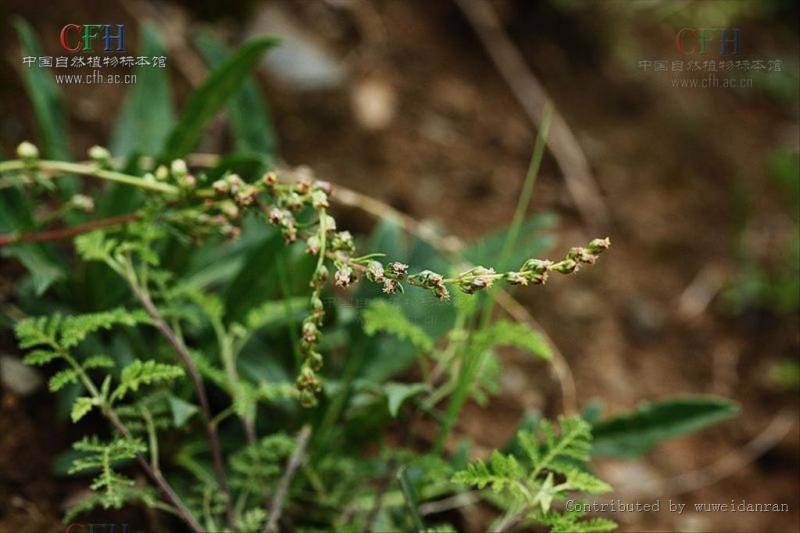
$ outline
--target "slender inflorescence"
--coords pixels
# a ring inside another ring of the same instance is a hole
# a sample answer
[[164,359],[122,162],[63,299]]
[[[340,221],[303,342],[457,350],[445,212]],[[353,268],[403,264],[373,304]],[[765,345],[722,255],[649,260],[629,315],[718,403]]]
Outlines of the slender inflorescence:
[[[228,174],[213,182],[210,188],[199,188],[200,182],[180,159],[159,167],[142,177],[130,176],[107,170],[111,163],[109,152],[101,147],[90,148],[89,155],[93,162],[84,168],[79,165],[40,161],[37,147],[27,142],[18,147],[19,161],[6,162],[1,169],[32,173],[43,171],[79,172],[102,179],[122,182],[167,195],[169,204],[177,208],[171,215],[173,222],[191,222],[196,233],[216,231],[229,238],[239,237],[243,212],[257,210],[272,225],[279,230],[288,245],[302,240],[307,252],[318,259],[310,282],[311,292],[309,311],[302,324],[300,346],[303,358],[296,382],[302,405],[313,406],[322,387],[318,374],[324,359],[318,350],[325,313],[321,295],[331,276],[336,287],[347,288],[362,277],[380,286],[385,294],[402,293],[405,285],[426,289],[440,300],[448,300],[451,287],[469,295],[490,288],[497,282],[526,286],[546,283],[550,273],[570,274],[578,271],[582,265],[593,264],[610,245],[609,238],[594,239],[587,246],[573,248],[559,261],[532,258],[525,261],[516,271],[497,272],[491,267],[477,266],[450,278],[430,270],[411,273],[408,265],[395,261],[381,262],[382,254],[357,255],[354,240],[350,232],[338,229],[334,218],[328,212],[331,183],[315,179],[305,167],[292,171],[292,182],[281,182],[276,172],[268,172],[256,181],[246,181],[236,174]],[[328,265],[334,267],[332,277]]]

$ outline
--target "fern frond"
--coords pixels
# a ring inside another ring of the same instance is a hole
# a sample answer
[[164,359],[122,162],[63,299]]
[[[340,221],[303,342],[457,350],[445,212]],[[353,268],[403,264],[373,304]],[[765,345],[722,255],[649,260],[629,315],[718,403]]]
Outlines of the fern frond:
[[549,345],[541,335],[526,324],[504,320],[500,320],[474,334],[473,345],[477,351],[481,352],[500,346],[510,346],[519,348],[527,351],[543,359],[550,360],[552,356],[552,351]]
[[51,392],[56,392],[60,390],[65,386],[71,383],[76,383],[78,380],[78,375],[76,371],[72,369],[65,369],[58,372],[51,377],[48,383],[48,387]]
[[469,464],[466,470],[459,471],[453,476],[453,481],[460,484],[476,486],[479,490],[489,486],[497,493],[505,489],[511,489],[524,475],[523,469],[512,455],[506,456],[496,450],[491,455],[488,463],[479,459]]
[[42,366],[62,356],[57,351],[38,349],[31,352],[24,357],[23,362],[28,365],[37,366]]
[[60,327],[60,334],[59,343],[65,348],[74,347],[84,340],[88,335],[101,329],[110,329],[117,325],[124,325],[131,326],[147,321],[146,315],[140,311],[132,311],[121,308],[116,308],[111,310],[94,313],[70,316],[65,318]]
[[110,357],[103,355],[95,355],[91,356],[82,362],[81,366],[85,369],[108,368],[113,368],[115,365],[114,361]]
[[101,231],[94,231],[76,237],[74,241],[77,252],[85,261],[97,261],[109,263],[113,261],[113,255],[114,251],[119,244],[118,240],[112,238],[108,238],[105,232]]
[[183,368],[173,365],[159,363],[153,360],[149,360],[144,362],[140,360],[133,360],[135,361],[123,369],[120,378],[120,383],[111,395],[111,401],[123,398],[130,391],[136,391],[140,386],[144,385],[173,380],[184,375]]
[[607,519],[595,518],[584,520],[585,512],[581,510],[574,509],[558,513],[560,512],[539,513],[536,520],[550,527],[551,533],[606,533],[614,531],[617,527],[616,523]]
[[20,348],[25,349],[35,346],[44,345],[55,346],[57,339],[57,333],[63,316],[59,314],[49,316],[33,317],[21,320],[15,326],[15,332],[18,342]]
[[550,525],[554,531],[608,531],[616,525],[607,520],[577,521],[583,514],[573,510],[562,514],[551,510],[553,502],[564,500],[568,492],[579,492],[591,494],[601,494],[611,490],[610,486],[581,468],[590,459],[591,436],[590,425],[579,417],[561,417],[558,422],[558,431],[547,421],[540,421],[535,431],[519,431],[517,441],[530,463],[529,467],[520,466],[513,454],[505,455],[495,449],[488,464],[480,460],[474,461],[452,478],[454,482],[475,486],[480,489],[490,485],[495,492],[505,491],[511,499],[511,505],[520,509],[526,509],[527,519]]
[[70,416],[73,423],[77,422],[87,414],[90,412],[95,403],[93,399],[88,397],[78,397],[74,402],[72,406]]
[[[559,433],[557,434],[549,422],[545,420],[541,421],[537,429],[538,434],[542,436],[544,440],[542,452],[529,456],[535,466],[534,471],[534,476],[546,469],[554,470],[562,473],[573,468],[575,463],[585,463],[590,459],[591,439],[591,426],[580,417],[559,417]],[[525,444],[522,439],[524,449],[529,452],[536,447],[529,444]]]
[[372,336],[379,332],[388,333],[409,342],[421,351],[427,352],[433,348],[433,341],[425,331],[414,323],[410,322],[399,307],[384,300],[373,300],[363,312],[364,330],[366,334]]

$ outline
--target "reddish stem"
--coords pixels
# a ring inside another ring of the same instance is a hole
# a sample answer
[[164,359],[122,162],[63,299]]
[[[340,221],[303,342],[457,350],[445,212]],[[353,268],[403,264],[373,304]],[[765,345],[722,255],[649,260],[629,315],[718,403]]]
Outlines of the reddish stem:
[[63,239],[98,229],[121,224],[137,220],[141,217],[137,214],[126,214],[107,218],[95,220],[69,227],[43,231],[39,232],[33,232],[22,234],[12,234],[0,235],[0,247],[22,243],[43,242]]

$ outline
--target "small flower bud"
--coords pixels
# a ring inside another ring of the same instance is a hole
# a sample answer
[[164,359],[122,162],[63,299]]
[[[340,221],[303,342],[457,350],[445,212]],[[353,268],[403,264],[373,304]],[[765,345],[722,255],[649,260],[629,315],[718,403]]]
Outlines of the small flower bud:
[[191,174],[186,174],[180,177],[180,183],[184,188],[190,189],[195,188],[197,184],[197,180],[195,176]]
[[304,321],[302,329],[302,340],[309,344],[313,344],[317,342],[318,338],[318,329],[316,325],[311,321]]
[[409,278],[409,280],[417,282],[421,286],[430,290],[435,296],[441,300],[445,300],[449,298],[449,293],[444,283],[444,278],[439,274],[429,270],[425,270]]
[[563,274],[569,274],[575,272],[579,269],[579,263],[572,259],[568,258],[563,260],[552,265],[551,269]]
[[301,406],[305,408],[311,408],[316,406],[318,402],[314,393],[309,390],[304,389],[299,392],[298,400]]
[[315,189],[324,192],[328,196],[332,191],[332,184],[327,181],[316,180],[313,185]]
[[291,244],[295,242],[297,238],[297,230],[295,226],[289,225],[282,230],[283,239],[286,244]]
[[409,266],[405,264],[395,261],[396,262],[391,262],[387,265],[386,272],[390,275],[398,279],[403,279],[407,275]]
[[226,179],[229,185],[229,189],[231,194],[237,194],[243,186],[245,184],[238,174],[230,174]]
[[320,243],[319,239],[315,234],[306,240],[306,248],[308,253],[313,255],[317,255],[320,250]]
[[229,219],[234,219],[238,218],[240,212],[238,207],[233,202],[227,201],[223,201],[219,206],[220,211]]
[[331,240],[331,249],[337,251],[353,251],[355,247],[352,235],[349,231],[343,231],[335,234]]
[[311,299],[311,303],[312,313],[319,314],[324,312],[324,305],[322,301],[319,297],[315,296]]
[[17,150],[17,154],[20,159],[27,160],[34,160],[39,158],[39,150],[32,142],[24,141],[18,145]]
[[269,188],[273,187],[277,184],[278,180],[276,173],[272,171],[265,173],[262,177],[262,183]]
[[344,288],[348,287],[353,281],[355,281],[352,269],[348,265],[343,265],[336,271],[335,276],[335,285],[339,287]]
[[479,290],[491,287],[493,283],[495,273],[494,269],[478,266],[461,275],[461,279],[459,282],[459,288],[464,292],[468,294],[472,294]]
[[288,213],[281,209],[273,207],[269,210],[268,215],[268,219],[271,224],[277,225],[281,225],[284,221],[288,215]]
[[303,197],[296,193],[292,191],[285,194],[282,198],[282,203],[289,209],[293,211],[297,211],[301,210],[304,206],[304,202]]
[[252,205],[255,201],[257,194],[256,188],[247,184],[243,184],[240,188],[236,194],[235,198],[237,202],[240,206],[245,207]]
[[394,294],[403,292],[402,285],[393,279],[385,279],[383,283],[383,287],[382,292],[386,294]]
[[302,391],[320,392],[321,388],[321,384],[313,368],[306,361],[301,368],[300,374],[297,378],[296,383],[297,387]]
[[165,165],[160,165],[156,168],[155,175],[156,179],[160,181],[164,181],[168,179],[169,177],[169,171]]
[[518,272],[508,272],[505,277],[508,282],[513,285],[518,285],[527,286],[529,281],[522,273]]
[[329,232],[337,230],[336,229],[336,223],[334,218],[329,215],[325,214],[327,215],[324,215],[324,220],[325,230]]
[[105,148],[98,145],[94,145],[88,150],[88,154],[89,158],[97,162],[102,163],[106,163],[110,160],[111,156],[110,152]]
[[317,209],[321,208],[325,208],[329,207],[328,195],[324,192],[320,190],[314,190],[311,194],[311,202],[313,207]]
[[230,190],[230,184],[225,180],[221,179],[213,182],[212,187],[216,194],[221,195],[227,194]]
[[184,176],[188,173],[187,163],[182,159],[176,159],[171,162],[170,168],[172,175],[176,178],[180,178]]
[[611,244],[610,238],[606,237],[607,238],[598,238],[594,239],[589,243],[588,247],[592,254],[598,255],[609,248]]
[[80,194],[77,194],[72,196],[70,200],[70,204],[76,208],[88,213],[94,212],[95,205],[92,198],[88,196]]
[[384,270],[383,266],[380,262],[376,261],[368,261],[366,272],[366,276],[370,281],[378,283],[382,283],[385,279],[384,274]]
[[308,193],[311,189],[311,182],[309,178],[304,178],[299,180],[295,186],[295,189],[299,194],[304,195]]

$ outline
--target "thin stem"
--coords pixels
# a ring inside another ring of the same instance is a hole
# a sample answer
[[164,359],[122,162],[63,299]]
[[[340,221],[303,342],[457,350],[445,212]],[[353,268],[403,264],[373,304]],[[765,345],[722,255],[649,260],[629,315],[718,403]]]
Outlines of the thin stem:
[[150,448],[151,464],[154,471],[160,471],[159,464],[159,455],[157,435],[154,422],[149,410],[145,407],[141,407],[140,410],[141,415],[144,420],[148,436]]
[[294,451],[291,456],[279,484],[268,511],[269,519],[263,529],[263,533],[272,533],[278,531],[278,524],[290,485],[291,481],[302,462],[307,444],[311,434],[311,425],[305,424],[298,434]]
[[[184,520],[191,530],[197,533],[201,533],[204,530],[195,517],[159,471],[153,469],[151,465],[143,455],[137,454],[136,458],[138,463],[145,473],[160,489],[175,508],[178,515]],[[121,434],[126,438],[132,438],[131,434],[113,410],[108,407],[102,411],[115,428]]]
[[[520,229],[526,212],[532,196],[535,183],[544,153],[545,146],[552,115],[552,106],[548,103],[545,107],[544,113],[524,183],[506,239],[502,248],[498,264],[498,270],[504,270],[510,254],[516,244]],[[469,340],[464,362],[460,369],[455,389],[446,410],[445,419],[436,440],[435,448],[438,452],[442,451],[446,438],[452,430],[467,399],[476,375],[482,366],[486,356],[484,352],[478,352],[469,349]],[[484,300],[479,323],[479,330],[485,329],[491,319],[495,298],[495,288],[490,288]]]
[[77,163],[62,161],[40,160],[27,161],[19,160],[11,160],[0,163],[0,173],[23,170],[37,170],[85,175],[109,181],[135,186],[144,189],[169,194],[177,194],[181,189],[169,184],[146,180],[140,177],[98,167],[96,163]]
[[0,235],[0,247],[21,243],[42,242],[57,240],[68,238],[84,233],[98,229],[122,224],[138,220],[141,217],[137,214],[133,213],[92,221],[65,228],[35,232]]
[[188,373],[196,392],[205,424],[209,441],[215,474],[220,488],[225,496],[226,513],[229,526],[233,529],[234,518],[231,495],[226,476],[219,438],[211,413],[208,397],[202,378],[188,350],[169,326],[151,299],[148,292],[137,283],[135,279],[130,279],[134,293],[152,320],[154,325],[162,334],[177,353]]

